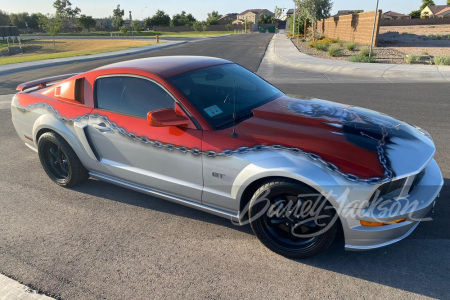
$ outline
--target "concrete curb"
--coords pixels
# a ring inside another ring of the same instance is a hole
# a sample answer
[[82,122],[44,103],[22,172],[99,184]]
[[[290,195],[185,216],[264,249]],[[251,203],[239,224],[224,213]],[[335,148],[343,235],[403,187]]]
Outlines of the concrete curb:
[[445,82],[450,81],[450,66],[435,66],[386,64],[376,63],[372,64],[347,62],[348,61],[330,60],[316,58],[298,51],[295,45],[286,37],[282,34],[276,34],[273,38],[268,47],[268,53],[274,61],[285,66],[302,70],[317,72],[325,74],[339,74],[355,76],[368,77],[383,78],[389,81],[390,78],[401,78],[407,80],[430,81]]
[[7,75],[13,73],[34,69],[42,68],[51,66],[55,66],[67,64],[111,58],[139,54],[143,53],[175,46],[187,43],[187,41],[181,41],[177,42],[169,41],[163,41],[163,44],[156,45],[152,45],[143,47],[127,49],[119,51],[90,55],[56,59],[51,59],[38,61],[19,63],[15,64],[11,64],[0,66],[0,76]]

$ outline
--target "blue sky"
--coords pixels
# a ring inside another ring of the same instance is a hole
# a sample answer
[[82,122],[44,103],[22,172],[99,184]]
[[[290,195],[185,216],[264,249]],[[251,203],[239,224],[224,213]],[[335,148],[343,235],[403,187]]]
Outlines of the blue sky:
[[[113,1],[99,0],[71,0],[72,4],[81,8],[82,13],[96,17],[106,17],[110,15],[117,4],[121,4],[121,6],[127,13],[131,10],[133,14],[133,19],[140,19],[153,15],[157,9],[162,9],[171,16],[184,10],[194,15],[197,19],[202,20],[206,19],[207,13],[213,10],[217,10],[222,14],[233,12],[239,13],[250,8],[266,8],[273,11],[275,6],[289,8],[293,8],[293,0],[229,0],[219,1],[191,0],[187,1],[173,0],[153,1],[131,0],[122,1],[118,0]],[[52,13],[54,10],[52,6],[53,0],[17,0],[11,1],[3,0],[0,9],[7,12],[33,12]],[[380,9],[387,11],[391,10],[402,13],[408,13],[419,8],[421,4],[421,0],[380,0]],[[335,0],[333,7],[333,14],[339,10],[350,9],[362,9],[366,11],[375,10],[376,0]],[[436,5],[446,4],[446,0],[435,0]]]

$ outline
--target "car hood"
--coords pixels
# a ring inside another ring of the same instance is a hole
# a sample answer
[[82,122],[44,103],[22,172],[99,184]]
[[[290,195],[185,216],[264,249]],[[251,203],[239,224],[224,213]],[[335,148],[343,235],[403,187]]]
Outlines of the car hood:
[[358,107],[345,105],[318,99],[297,99],[285,96],[252,110],[254,117],[243,122],[238,125],[238,132],[255,138],[259,144],[270,145],[278,144],[284,146],[298,148],[304,151],[319,155],[326,161],[334,164],[343,172],[347,172],[362,177],[402,177],[417,173],[430,161],[435,152],[435,147],[433,142],[426,131],[403,122],[381,113]]

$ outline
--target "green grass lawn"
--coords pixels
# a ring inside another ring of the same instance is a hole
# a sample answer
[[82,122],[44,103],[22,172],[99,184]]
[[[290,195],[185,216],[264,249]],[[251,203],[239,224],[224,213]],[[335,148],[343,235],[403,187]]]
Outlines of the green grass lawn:
[[0,65],[26,62],[50,59],[63,58],[96,54],[121,50],[138,47],[146,46],[155,44],[155,41],[148,41],[125,39],[116,40],[94,39],[59,39],[55,41],[56,47],[51,39],[43,40],[25,40],[22,44],[24,53],[10,56],[0,56]]

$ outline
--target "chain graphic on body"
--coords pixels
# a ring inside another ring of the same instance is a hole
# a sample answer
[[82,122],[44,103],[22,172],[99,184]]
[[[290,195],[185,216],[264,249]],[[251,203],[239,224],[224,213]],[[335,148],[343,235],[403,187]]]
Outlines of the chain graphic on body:
[[226,150],[219,152],[210,150],[204,151],[194,148],[189,148],[182,146],[178,146],[171,144],[165,144],[156,140],[151,140],[144,136],[139,136],[130,132],[123,128],[118,126],[115,122],[110,121],[108,117],[98,114],[86,114],[72,118],[67,118],[63,116],[52,106],[46,103],[36,103],[25,106],[21,106],[16,99],[17,109],[23,112],[28,112],[35,109],[43,108],[49,111],[59,120],[72,124],[83,120],[98,119],[106,123],[114,130],[134,141],[172,152],[175,151],[196,156],[205,156],[210,158],[223,157],[229,157],[235,155],[242,155],[253,152],[268,151],[285,151],[292,154],[305,156],[311,160],[320,164],[328,170],[339,175],[350,182],[359,183],[365,183],[375,185],[390,181],[393,176],[393,172],[388,168],[384,148],[384,138],[377,147],[378,157],[384,169],[384,177],[361,178],[354,174],[342,172],[335,164],[326,161],[320,156],[314,153],[308,152],[296,147],[288,147],[280,145],[258,145],[251,147],[240,147],[235,150]]

